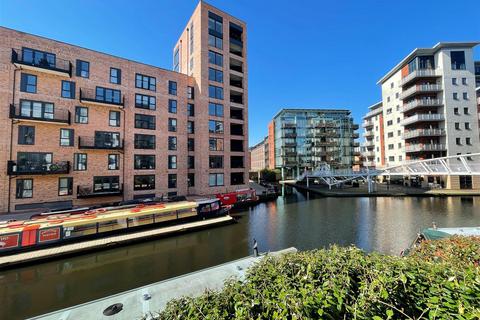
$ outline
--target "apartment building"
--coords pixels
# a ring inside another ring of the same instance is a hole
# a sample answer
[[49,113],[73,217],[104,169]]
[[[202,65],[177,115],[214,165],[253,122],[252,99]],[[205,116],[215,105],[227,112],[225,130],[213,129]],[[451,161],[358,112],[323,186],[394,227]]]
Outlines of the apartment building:
[[349,110],[329,109],[283,109],[274,116],[269,126],[269,135],[267,139],[269,143],[269,163],[271,167],[281,169],[283,178],[289,178],[298,176],[305,170],[313,169],[325,164],[335,169],[344,168],[351,169],[356,155],[355,149],[360,144],[354,140],[358,138],[356,131],[359,126],[353,123],[353,119]]
[[269,154],[268,137],[265,137],[264,139],[249,149],[250,151],[250,172],[258,172],[264,169],[269,169]]
[[369,107],[368,113],[363,118],[362,126],[364,129],[363,138],[364,136],[364,141],[362,145],[362,155],[364,160],[363,167],[370,168],[381,167],[384,163],[384,135],[382,102],[379,102]]
[[185,195],[204,195],[230,191],[245,187],[248,180],[248,125],[246,23],[200,1],[173,50],[173,71],[153,66],[6,28],[0,28],[0,62],[2,70],[0,77],[0,153],[0,212],[79,206],[149,197]]

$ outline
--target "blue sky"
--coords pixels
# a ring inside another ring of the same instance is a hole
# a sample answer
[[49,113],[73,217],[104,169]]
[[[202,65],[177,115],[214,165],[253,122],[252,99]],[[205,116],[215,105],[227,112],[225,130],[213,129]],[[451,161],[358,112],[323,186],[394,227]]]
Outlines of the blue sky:
[[[427,0],[381,1],[365,0],[361,1],[279,0],[209,0],[211,4],[247,22],[248,30],[250,145],[256,144],[267,132],[267,123],[281,107],[305,107],[350,108],[358,122],[368,106],[380,100],[380,89],[376,84],[377,80],[416,47],[430,47],[440,41],[480,41],[480,0],[452,1]],[[96,0],[66,1],[0,0],[0,25],[36,34],[170,69],[172,48],[198,1],[194,0],[170,0],[100,1]],[[480,45],[475,52],[476,59],[480,60]]]

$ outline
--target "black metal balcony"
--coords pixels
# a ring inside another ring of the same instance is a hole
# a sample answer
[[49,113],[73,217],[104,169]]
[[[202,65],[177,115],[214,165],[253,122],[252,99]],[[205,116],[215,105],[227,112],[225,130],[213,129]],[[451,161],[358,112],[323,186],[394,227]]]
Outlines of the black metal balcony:
[[119,184],[117,188],[113,188],[94,190],[95,189],[91,186],[82,186],[78,185],[77,188],[77,198],[81,199],[83,198],[104,197],[115,196],[119,196],[123,195],[123,184]]
[[118,150],[123,150],[124,148],[124,140],[122,139],[100,139],[93,137],[89,137],[81,136],[79,137],[78,138],[78,148],[81,149],[95,149]]
[[51,73],[64,76],[66,75],[70,77],[72,76],[72,64],[70,61],[58,58],[53,54],[42,52],[43,58],[39,51],[28,49],[30,53],[33,52],[37,53],[37,55],[25,54],[26,51],[19,49],[12,49],[12,55],[11,59],[13,64],[22,66],[27,69],[31,69],[36,71],[43,72]]
[[12,119],[40,122],[46,122],[60,124],[71,124],[71,114],[69,110],[55,108],[53,114],[49,113],[42,113],[37,115],[30,109],[23,112],[18,104],[15,105],[11,104],[10,106],[9,117]]
[[7,163],[7,175],[38,175],[61,174],[68,174],[70,171],[70,161],[62,161],[50,163],[29,161],[24,161],[20,162],[9,160]]
[[[125,104],[125,98],[123,94],[117,90],[113,93],[103,94],[97,94],[97,90],[90,89],[80,88],[80,101],[86,103],[92,103],[101,105],[112,106],[123,108]],[[107,90],[113,90],[112,88]]]

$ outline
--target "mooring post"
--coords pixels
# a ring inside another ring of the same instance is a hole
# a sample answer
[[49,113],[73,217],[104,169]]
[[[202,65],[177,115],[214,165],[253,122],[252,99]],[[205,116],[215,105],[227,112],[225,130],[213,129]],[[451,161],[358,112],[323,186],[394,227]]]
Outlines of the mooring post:
[[253,239],[253,251],[254,257],[258,257],[258,247],[256,239]]

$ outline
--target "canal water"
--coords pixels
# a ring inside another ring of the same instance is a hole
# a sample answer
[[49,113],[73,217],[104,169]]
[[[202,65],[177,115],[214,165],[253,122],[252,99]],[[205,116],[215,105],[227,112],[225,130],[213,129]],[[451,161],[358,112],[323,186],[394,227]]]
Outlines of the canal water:
[[412,198],[322,198],[288,189],[285,195],[272,202],[266,203],[235,213],[238,218],[237,224],[214,228],[182,235],[49,262],[37,265],[0,272],[0,319],[21,319],[74,305],[243,257],[250,254],[253,238],[257,240],[260,251],[273,251],[293,246],[301,250],[327,247],[331,244],[348,245],[353,244],[365,250],[397,255],[410,243],[422,228],[431,226],[434,220],[440,227],[480,226],[480,197]]

